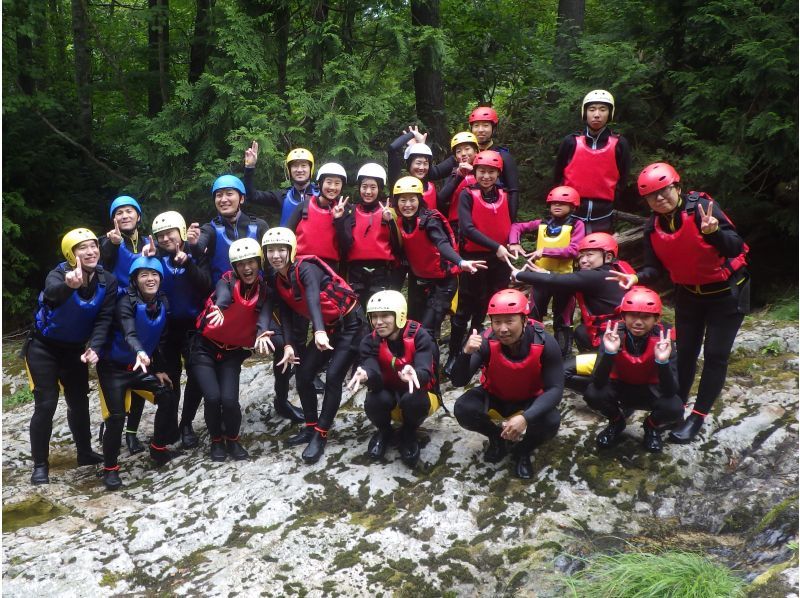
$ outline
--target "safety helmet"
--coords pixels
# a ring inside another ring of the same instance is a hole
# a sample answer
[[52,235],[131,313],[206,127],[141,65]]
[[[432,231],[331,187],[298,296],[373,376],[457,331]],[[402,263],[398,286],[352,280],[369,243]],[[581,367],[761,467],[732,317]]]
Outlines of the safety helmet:
[[395,314],[397,328],[402,328],[406,325],[407,319],[407,303],[405,298],[400,292],[393,290],[384,290],[376,293],[367,301],[366,312],[368,314],[375,312],[391,312]]
[[597,232],[585,236],[578,244],[578,251],[593,250],[601,250],[605,252],[611,252],[615,258],[618,256],[618,243],[611,234],[601,232]]
[[148,269],[156,271],[163,280],[164,273],[161,261],[154,257],[138,256],[131,264],[129,270],[129,274],[132,280],[135,278],[136,271],[143,269]]
[[429,161],[432,159],[433,154],[431,148],[427,144],[423,143],[415,143],[411,145],[406,147],[404,154],[404,159],[409,160],[413,156],[422,156],[427,157]]
[[623,297],[619,307],[619,313],[632,312],[638,312],[661,315],[662,311],[662,302],[658,293],[644,286],[633,286]]
[[662,189],[671,184],[680,182],[680,177],[675,169],[669,163],[653,163],[644,168],[639,175],[637,182],[637,186],[640,196],[644,196]]
[[289,151],[285,159],[285,165],[284,165],[286,177],[289,181],[291,178],[289,168],[290,163],[297,160],[305,160],[309,162],[311,167],[310,172],[310,176],[313,177],[314,169],[314,163],[315,165],[313,154],[308,150],[304,148],[296,148]]
[[337,176],[341,178],[346,185],[347,181],[347,175],[343,166],[337,163],[330,162],[322,165],[317,174],[317,182],[320,184],[325,176]]
[[393,196],[396,196],[400,194],[413,193],[422,195],[424,192],[423,184],[418,178],[411,176],[406,176],[397,180],[393,189]]
[[586,94],[582,102],[581,113],[582,118],[585,118],[586,107],[590,104],[597,103],[609,104],[609,121],[613,121],[615,104],[613,95],[609,92],[601,89],[596,90],[593,90]]
[[487,315],[496,315],[519,314],[527,315],[529,312],[529,303],[528,299],[521,291],[514,289],[503,289],[494,294],[489,301]]
[[498,152],[491,150],[486,150],[478,153],[472,163],[473,169],[480,165],[493,167],[502,172],[503,168],[503,160],[501,156]]
[[187,230],[185,220],[179,212],[175,211],[168,211],[160,214],[155,217],[152,224],[152,233],[154,236],[160,233],[174,228],[178,229],[181,240],[185,241]]
[[74,247],[84,241],[89,240],[93,240],[99,245],[96,235],[90,230],[86,228],[77,228],[66,233],[62,239],[61,244],[61,252],[71,267],[76,267],[76,258],[73,251]]
[[290,247],[290,262],[294,261],[296,255],[297,245],[296,235],[291,229],[284,227],[274,227],[267,230],[263,236],[261,243],[262,247],[266,247],[274,245],[285,245]]
[[372,178],[376,179],[381,187],[385,186],[387,175],[385,169],[380,165],[376,163],[366,163],[358,171],[356,180],[359,184],[363,178]]
[[134,208],[141,217],[142,212],[141,208],[137,200],[132,197],[128,196],[119,196],[112,202],[109,211],[109,216],[113,221],[114,214],[117,209],[124,206],[130,206]]
[[229,248],[228,254],[231,265],[237,262],[249,259],[256,258],[261,261],[263,257],[261,248],[256,240],[248,237],[235,240],[231,244]]
[[471,125],[473,122],[484,121],[492,122],[495,127],[498,125],[499,120],[497,112],[493,108],[484,106],[479,106],[472,111],[469,117],[468,121]]
[[243,182],[237,177],[233,175],[222,175],[215,180],[211,190],[212,198],[219,189],[231,188],[237,190],[240,194],[245,195],[246,193]]
[[472,132],[467,131],[457,133],[452,137],[450,145],[452,151],[457,146],[464,143],[469,143],[475,146],[476,149],[479,149],[479,145],[476,137]]
[[579,208],[580,202],[580,197],[578,193],[574,188],[567,186],[560,186],[552,189],[547,196],[546,203],[552,203],[557,202],[569,204]]

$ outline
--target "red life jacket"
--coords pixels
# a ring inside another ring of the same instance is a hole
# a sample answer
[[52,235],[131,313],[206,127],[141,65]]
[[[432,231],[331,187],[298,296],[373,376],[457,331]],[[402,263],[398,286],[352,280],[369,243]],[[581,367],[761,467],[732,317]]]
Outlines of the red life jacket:
[[261,307],[265,299],[261,291],[264,287],[263,280],[259,277],[256,283],[258,291],[250,299],[245,299],[241,293],[241,280],[234,279],[232,271],[228,271],[222,275],[222,279],[226,281],[231,289],[232,300],[230,306],[223,311],[224,320],[220,326],[213,326],[205,320],[206,315],[213,304],[216,297],[214,293],[206,300],[205,309],[197,316],[196,325],[203,336],[220,344],[232,347],[253,347],[255,343],[258,318]]
[[436,188],[432,182],[429,181],[425,183],[425,189],[423,195],[423,200],[428,209],[434,210],[437,209],[437,192]]
[[304,263],[312,263],[321,269],[329,276],[329,280],[320,291],[320,306],[325,327],[333,327],[348,313],[357,302],[357,296],[341,276],[336,273],[330,266],[316,255],[302,255],[297,257],[295,262],[288,274],[288,280],[278,274],[276,278],[276,287],[279,294],[288,307],[310,321],[311,316],[307,300],[306,290],[303,286],[299,271],[300,265]]
[[[658,371],[658,366],[655,361],[654,349],[659,340],[659,334],[663,329],[662,325],[656,324],[647,339],[647,345],[641,355],[635,356],[627,352],[623,328],[620,329],[620,335],[623,339],[620,349],[614,357],[610,378],[628,384],[634,385],[657,384],[659,380]],[[670,338],[674,340],[674,329],[670,329]]]
[[652,215],[653,229],[649,236],[654,253],[668,272],[673,283],[685,285],[702,285],[726,281],[732,274],[746,265],[746,253],[749,249],[746,245],[740,255],[730,259],[720,255],[716,248],[707,243],[697,225],[695,218],[696,205],[700,197],[711,200],[707,194],[690,191],[686,198],[686,207],[680,214],[682,221],[681,226],[673,233],[664,230],[657,215]]
[[458,266],[449,262],[442,257],[438,248],[430,239],[425,228],[428,218],[435,218],[443,223],[443,227],[455,249],[455,237],[448,221],[436,210],[427,210],[422,207],[416,218],[416,225],[412,233],[406,233],[403,227],[399,226],[403,244],[403,249],[410,267],[415,276],[426,279],[441,279],[455,273],[459,272]]
[[[472,217],[474,226],[486,236],[503,245],[507,243],[511,227],[511,218],[506,190],[497,187],[498,198],[495,203],[489,203],[484,200],[480,188],[468,188],[473,200]],[[491,249],[475,242],[466,237],[461,229],[461,236],[463,240],[463,250],[469,252],[491,252]]]
[[327,260],[336,261],[340,260],[339,252],[335,234],[334,221],[332,210],[320,208],[317,196],[312,196],[303,205],[301,217],[297,224],[296,230],[297,246],[297,253],[304,255],[315,255]]
[[353,214],[353,242],[347,257],[348,261],[394,261],[390,239],[390,225],[382,220],[382,212],[380,208],[369,213],[364,211],[360,205],[356,205]]
[[533,326],[537,333],[526,358],[521,361],[513,361],[507,358],[502,351],[500,342],[495,339],[491,329],[487,329],[486,337],[488,341],[490,353],[488,362],[482,367],[481,384],[487,392],[503,401],[512,402],[522,402],[537,397],[543,393],[541,358],[544,346],[544,329],[542,324],[533,320],[529,320],[528,325]]
[[[591,314],[585,302],[584,294],[580,292],[576,292],[575,296],[580,308],[582,322],[587,332],[589,338],[593,347],[598,347],[605,329],[606,323],[610,320],[617,318],[618,314],[615,312],[604,314]],[[628,274],[635,274],[635,269],[623,260],[616,260],[612,265],[614,270]],[[609,284],[618,284],[609,280]]]
[[588,146],[583,135],[576,135],[576,142],[575,151],[571,160],[564,169],[563,180],[563,185],[573,187],[579,194],[581,198],[613,201],[615,197],[615,189],[620,177],[616,161],[616,155],[615,150],[618,143],[618,135],[611,134],[605,146],[601,149],[593,149]]
[[[404,350],[402,358],[396,356],[389,350],[387,339],[379,339],[379,349],[377,358],[380,368],[384,387],[396,390],[407,390],[409,384],[401,380],[398,375],[405,365],[410,364],[413,368],[416,349],[415,338],[421,327],[420,323],[409,319],[402,335]],[[428,383],[424,390],[433,390],[435,382],[432,378]],[[374,330],[371,334],[373,339],[379,338]]]
[[448,213],[448,219],[451,223],[459,221],[458,207],[459,209],[461,191],[477,183],[475,177],[471,174],[469,174],[460,182],[451,197]]

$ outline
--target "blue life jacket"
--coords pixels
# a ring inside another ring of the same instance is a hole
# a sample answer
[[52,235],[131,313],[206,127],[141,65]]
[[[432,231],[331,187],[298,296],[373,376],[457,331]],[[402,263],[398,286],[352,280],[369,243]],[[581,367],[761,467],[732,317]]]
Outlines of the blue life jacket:
[[[134,260],[142,255],[141,252],[136,253],[130,251],[127,247],[124,241],[118,246],[118,255],[116,264],[113,273],[118,281],[118,297],[125,293],[130,281],[130,275],[129,273],[130,267]],[[145,239],[145,245],[149,244],[149,240]]]
[[[81,344],[85,343],[90,337],[98,314],[102,306],[106,292],[106,287],[103,277],[98,275],[102,272],[102,267],[97,267],[98,285],[92,298],[88,300],[82,299],[77,290],[73,290],[69,298],[59,306],[52,308],[44,302],[44,293],[40,292],[38,299],[38,309],[35,315],[35,327],[38,332],[45,337],[59,342]],[[67,273],[67,262],[62,262],[56,268],[63,272]]]
[[[235,225],[233,228],[234,234],[237,235],[235,239],[231,239],[227,237],[225,226],[214,219],[211,223],[215,230],[216,235],[214,255],[211,260],[211,268],[212,284],[216,285],[224,272],[231,270],[231,266],[229,258],[229,249],[234,240],[238,239],[238,229]],[[248,226],[247,237],[254,239],[260,243],[261,240],[257,238],[258,234],[258,228],[256,222],[251,222]]]
[[[194,319],[199,313],[205,299],[192,284],[187,275],[185,266],[174,266],[171,261],[172,257],[168,255],[161,258],[164,274],[160,288],[167,297],[170,308],[170,316],[175,319]],[[194,261],[190,255],[189,260]]]
[[[137,336],[146,353],[151,357],[158,345],[163,330],[167,322],[166,309],[163,302],[159,305],[160,310],[158,316],[151,320],[146,311],[147,306],[143,303],[139,303],[136,307],[135,318],[135,325]],[[136,354],[125,340],[121,329],[115,327],[111,337],[110,351],[106,352],[109,359],[119,364],[126,365],[133,364],[136,360]]]
[[[288,190],[284,198],[280,219],[279,226],[285,227],[289,219],[296,209],[304,199],[306,191],[299,192],[293,185]],[[319,188],[312,182],[307,188],[307,189],[312,195],[319,196]]]

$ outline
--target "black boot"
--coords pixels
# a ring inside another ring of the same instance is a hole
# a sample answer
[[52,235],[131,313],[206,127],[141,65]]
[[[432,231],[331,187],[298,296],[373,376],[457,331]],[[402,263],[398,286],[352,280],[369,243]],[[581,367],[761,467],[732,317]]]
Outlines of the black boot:
[[38,463],[34,464],[33,471],[31,477],[31,484],[36,485],[49,484],[49,464],[45,462],[46,463]]
[[381,429],[377,430],[372,436],[368,445],[368,456],[373,459],[376,460],[383,458],[388,446],[391,442],[393,434],[393,430],[389,428]]
[[289,437],[285,443],[289,446],[298,446],[310,442],[314,434],[314,425],[306,425],[301,429],[299,433]]
[[107,490],[111,491],[119,489],[122,485],[121,480],[119,476],[119,466],[115,466],[114,468],[103,468],[103,482]]
[[151,442],[150,449],[150,457],[158,466],[162,466],[171,460],[181,455],[181,453],[177,451],[171,450],[166,447],[158,448],[153,444]]
[[212,440],[210,448],[210,457],[212,461],[219,462],[224,462],[227,458],[227,452],[224,444],[221,438],[218,440]]
[[100,424],[98,432],[98,443],[101,447],[102,446],[105,429],[105,423],[104,421],[100,423]]
[[449,347],[448,358],[444,367],[444,373],[449,379],[451,376],[453,367],[458,354],[462,351],[466,332],[466,328],[452,327],[452,321],[451,324],[451,334],[449,342]]
[[669,433],[669,437],[670,442],[681,444],[685,444],[689,443],[697,436],[703,425],[704,421],[704,417],[696,413],[692,412],[687,418]]
[[191,424],[187,424],[180,427],[181,443],[183,447],[187,449],[197,447],[199,440],[195,433]]
[[572,354],[572,349],[573,331],[572,327],[567,326],[554,330],[554,336],[559,346],[563,358],[565,358]]
[[94,465],[102,463],[104,459],[102,455],[94,451],[90,449],[79,450],[77,454],[77,462],[79,466]]
[[490,463],[498,463],[505,457],[508,451],[508,447],[506,441],[500,437],[499,433],[488,436],[488,443],[483,456],[485,462]]
[[660,453],[663,449],[663,442],[659,430],[651,425],[650,426],[649,419],[645,421],[644,428],[643,446],[647,452]]
[[533,469],[529,453],[525,452],[520,452],[515,455],[514,475],[518,478],[527,480],[533,478]]
[[231,458],[238,461],[245,460],[249,459],[249,453],[243,448],[239,442],[238,437],[235,439],[226,439],[227,451]]
[[420,448],[416,432],[416,428],[404,427],[400,430],[400,452],[401,460],[408,466],[413,468],[419,460],[420,454]]
[[314,433],[307,447],[302,454],[302,458],[306,463],[311,464],[315,463],[320,459],[324,452],[327,441],[327,431],[324,432],[313,428]]
[[126,429],[125,436],[126,445],[130,455],[133,455],[144,451],[145,447],[138,438],[135,431],[127,431]]
[[274,411],[280,416],[291,421],[291,423],[304,423],[304,418],[303,411],[290,403],[287,398],[280,399],[276,398],[273,403]]
[[621,435],[626,427],[626,421],[624,417],[620,417],[617,419],[609,422],[609,424],[596,436],[596,442],[598,449],[604,449],[612,447],[622,439]]

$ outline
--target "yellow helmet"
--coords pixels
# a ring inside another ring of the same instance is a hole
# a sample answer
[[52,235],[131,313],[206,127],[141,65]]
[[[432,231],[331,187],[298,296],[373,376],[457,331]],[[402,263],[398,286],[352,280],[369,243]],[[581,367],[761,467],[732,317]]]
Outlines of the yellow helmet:
[[76,265],[76,258],[73,251],[74,247],[84,241],[89,240],[93,240],[98,244],[98,240],[95,234],[90,230],[86,228],[78,228],[70,231],[63,236],[61,243],[61,251],[70,266],[75,267]]
[[366,310],[367,315],[374,312],[390,312],[395,314],[397,328],[403,328],[407,322],[407,303],[405,298],[400,292],[392,290],[384,290],[376,293],[368,300]]
[[274,245],[284,245],[290,247],[290,262],[294,262],[297,248],[297,242],[295,233],[291,229],[284,227],[274,227],[267,230],[262,239],[261,246],[266,247]]
[[478,140],[474,134],[465,130],[464,132],[460,132],[454,135],[452,139],[450,144],[451,150],[454,150],[456,146],[465,143],[471,143],[477,148],[475,149],[479,148]]
[[292,161],[303,160],[310,162],[311,167],[310,176],[310,180],[313,180],[314,166],[315,164],[313,154],[308,150],[304,148],[297,148],[290,150],[285,159],[285,172],[287,180],[291,180],[289,169],[289,166]]
[[394,196],[401,194],[407,193],[424,194],[424,189],[421,180],[412,176],[406,176],[397,180],[392,191]]
[[255,258],[262,260],[263,257],[261,248],[256,240],[249,238],[236,239],[230,246],[228,254],[231,265],[237,262]]
[[185,220],[179,212],[175,211],[168,211],[160,214],[155,217],[152,224],[152,233],[154,236],[160,233],[174,228],[178,229],[181,240],[185,241],[187,230]]

